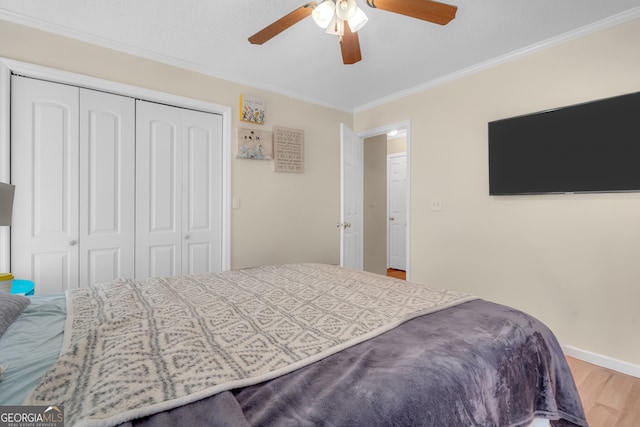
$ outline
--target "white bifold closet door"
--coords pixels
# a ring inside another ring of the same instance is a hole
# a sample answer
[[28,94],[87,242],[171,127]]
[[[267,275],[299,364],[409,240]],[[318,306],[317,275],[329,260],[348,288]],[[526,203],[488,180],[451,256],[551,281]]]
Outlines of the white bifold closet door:
[[16,188],[11,236],[11,270],[16,278],[34,280],[37,294],[53,293],[119,278],[140,278],[222,271],[222,207],[223,177],[222,116],[138,100],[134,98],[23,77],[11,76],[11,179]]
[[35,280],[37,294],[58,292],[120,277],[134,277],[134,222],[135,128],[135,102],[132,98],[27,78],[11,76],[11,147],[12,183],[16,185],[13,222],[11,230],[11,268],[15,278]]
[[213,114],[143,101],[137,101],[136,170],[136,277],[141,278],[221,271],[222,249],[221,223],[222,219],[222,116]]

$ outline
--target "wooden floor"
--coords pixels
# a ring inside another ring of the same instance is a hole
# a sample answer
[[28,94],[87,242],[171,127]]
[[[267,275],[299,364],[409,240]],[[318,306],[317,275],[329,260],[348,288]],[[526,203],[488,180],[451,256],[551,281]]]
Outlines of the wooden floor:
[[[640,379],[569,357],[566,357],[578,388],[588,422],[590,427],[640,427]],[[386,275],[406,280],[406,272],[389,268]]]
[[580,394],[588,422],[590,427],[640,427],[640,379],[572,358],[567,357],[568,362]]
[[388,276],[401,279],[404,280],[406,280],[406,272],[401,270],[392,269],[388,268],[390,269],[387,269],[387,276]]

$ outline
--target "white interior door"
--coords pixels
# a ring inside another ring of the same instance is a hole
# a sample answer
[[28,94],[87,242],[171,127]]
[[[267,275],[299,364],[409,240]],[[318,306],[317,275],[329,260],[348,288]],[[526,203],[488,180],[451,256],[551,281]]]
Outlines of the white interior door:
[[16,186],[11,234],[11,270],[16,278],[35,280],[37,293],[54,293],[78,287],[79,240],[78,231],[79,179],[79,141],[78,124],[79,88],[21,77],[11,76],[11,141],[12,183]]
[[338,225],[340,229],[340,262],[342,266],[359,270],[363,270],[363,139],[347,126],[341,123],[341,219]]
[[14,165],[12,181],[20,188],[14,218],[18,218],[12,230],[12,270],[16,277],[35,280],[37,293],[51,293],[123,277],[133,277],[134,255],[134,101],[130,98],[54,83],[12,76],[12,161]]
[[407,223],[407,157],[404,152],[403,154],[388,155],[388,166],[387,170],[388,176],[388,243],[388,266],[393,269],[406,270],[406,245]]
[[[96,183],[97,192],[93,195],[81,194],[79,190],[83,178],[77,176],[83,161],[77,158],[81,149],[78,145],[79,135],[78,87],[72,82],[104,92],[121,92],[124,88],[117,83],[8,60],[0,60],[0,181],[18,184],[14,209],[14,227],[0,227],[0,271],[11,271],[19,278],[36,280],[36,293],[54,292],[81,286],[85,279],[79,280],[79,261],[83,240],[78,237],[85,227],[79,227],[79,199],[89,201],[93,198],[94,206],[85,209],[104,209],[104,199],[113,200],[113,194],[101,200],[99,195],[115,191],[115,181]],[[221,213],[216,206],[211,205],[212,223],[217,221],[216,216],[222,216],[220,223],[215,225],[220,240],[212,245],[210,269],[215,270],[218,264],[220,269],[230,269],[230,212],[231,120],[232,108],[136,87],[129,87],[125,90],[132,98],[153,100],[166,105],[179,105],[188,109],[211,112],[218,124],[222,117],[222,127],[216,131],[218,140],[222,140],[222,154],[216,159],[218,170],[209,182],[211,191],[215,191],[222,206]],[[32,81],[37,84],[60,88],[74,93],[70,102],[64,97],[58,98],[56,91],[39,88],[24,96],[32,97],[31,101],[21,99],[21,84],[14,90],[12,81],[26,79],[18,76],[36,76]],[[107,229],[118,214],[102,211],[103,217],[86,220],[93,223],[92,237],[96,238]],[[94,252],[93,258],[112,264],[91,275],[98,281],[109,270],[114,270],[115,254]],[[134,179],[122,178],[120,182],[128,181],[135,190]],[[67,82],[67,85],[46,82],[42,79]],[[101,116],[99,128],[104,129],[108,127]],[[108,166],[98,164],[99,174]],[[36,119],[42,121],[35,127],[32,122]],[[222,189],[217,187],[221,175]],[[203,229],[200,222],[194,229]],[[125,257],[132,263],[135,257]],[[126,221],[124,216],[116,220]],[[32,256],[31,247],[36,248]]]
[[223,156],[222,131],[222,116],[214,114],[182,109],[181,113],[185,144],[183,151],[184,166],[183,170],[182,223],[182,274],[197,274],[222,270],[222,194],[223,180],[221,162]]
[[223,170],[222,118],[219,114],[206,113],[142,101],[137,101],[136,177],[136,277],[140,278],[222,271],[222,216]]
[[80,286],[110,281],[120,277],[134,278],[135,193],[135,99],[93,90],[80,89],[80,224],[79,231],[80,253]]
[[182,246],[181,215],[182,134],[180,130],[180,116],[173,107],[137,100],[136,152],[136,278],[143,278],[161,276],[175,276],[181,273],[181,250]]

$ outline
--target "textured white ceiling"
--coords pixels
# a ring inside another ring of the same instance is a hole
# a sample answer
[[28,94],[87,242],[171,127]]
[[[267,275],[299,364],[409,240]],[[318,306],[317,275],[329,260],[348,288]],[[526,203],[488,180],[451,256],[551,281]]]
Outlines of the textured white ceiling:
[[548,42],[640,16],[640,0],[458,0],[444,1],[459,7],[456,18],[444,27],[404,16],[368,7],[365,0],[356,0],[370,20],[359,33],[363,61],[353,65],[343,65],[337,37],[326,34],[308,17],[261,46],[251,45],[246,38],[304,3],[303,0],[0,0],[0,18],[65,35],[180,66],[218,77],[348,111],[355,111],[481,65]]

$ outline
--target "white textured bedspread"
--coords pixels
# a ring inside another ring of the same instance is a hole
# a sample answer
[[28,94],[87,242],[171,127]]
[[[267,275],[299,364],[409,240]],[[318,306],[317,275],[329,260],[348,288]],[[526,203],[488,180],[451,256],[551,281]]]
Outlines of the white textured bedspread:
[[108,426],[182,405],[230,389],[258,383],[292,371],[387,331],[410,319],[475,299],[468,295],[328,265],[316,264],[280,265],[193,276],[148,279],[144,281],[121,280],[67,292],[68,317],[63,351],[59,360],[28,399],[29,404],[64,405],[66,425],[93,425]]

